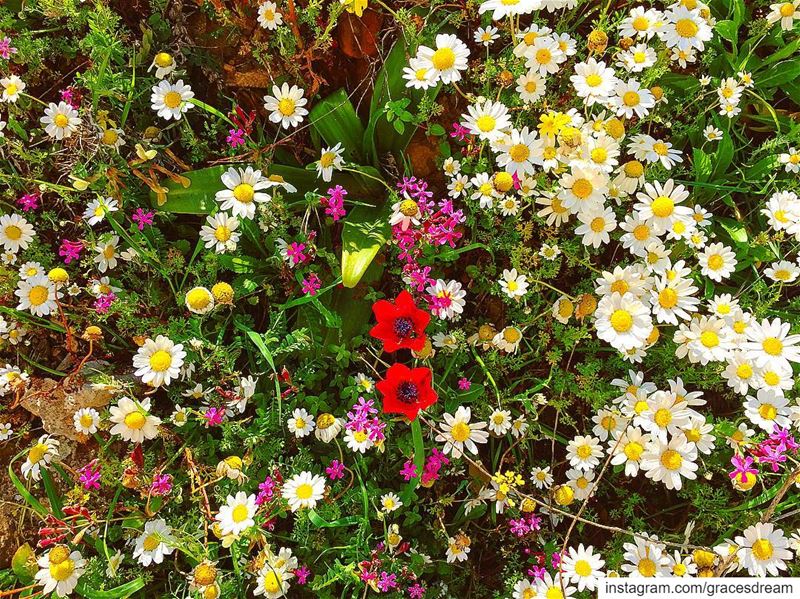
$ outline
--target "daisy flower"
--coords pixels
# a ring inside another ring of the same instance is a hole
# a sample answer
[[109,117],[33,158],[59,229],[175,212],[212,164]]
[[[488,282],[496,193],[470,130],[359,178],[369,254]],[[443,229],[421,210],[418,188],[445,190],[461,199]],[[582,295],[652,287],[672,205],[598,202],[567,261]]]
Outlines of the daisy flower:
[[770,11],[766,17],[768,23],[773,24],[780,21],[781,30],[790,31],[793,29],[795,20],[800,20],[800,0],[791,0],[791,1],[775,3],[770,5]]
[[104,273],[108,270],[113,270],[118,264],[117,255],[118,244],[120,240],[117,235],[112,235],[107,237],[105,241],[98,243],[95,247],[96,254],[93,259],[97,266],[99,272]]
[[586,501],[594,491],[594,485],[592,484],[596,476],[595,472],[592,470],[583,471],[578,469],[571,469],[566,472],[567,481],[566,485],[573,491],[573,499],[580,501]]
[[235,250],[239,240],[240,234],[237,230],[240,224],[238,219],[225,212],[219,212],[214,215],[210,215],[206,217],[206,224],[200,229],[200,236],[203,241],[206,248],[209,249],[214,248],[215,252],[221,254]]
[[16,254],[21,250],[27,249],[34,236],[34,227],[23,217],[17,214],[13,213],[0,215],[0,243],[6,251]]
[[490,432],[498,436],[503,436],[512,428],[512,420],[510,410],[495,409],[490,416],[488,424]]
[[691,312],[697,312],[700,301],[695,295],[699,289],[693,285],[693,280],[686,278],[675,278],[671,280],[663,277],[656,280],[654,288],[650,290],[650,301],[653,310],[653,314],[658,322],[677,325],[679,320],[691,320]]
[[632,47],[628,50],[621,52],[618,56],[618,65],[623,67],[630,72],[637,73],[654,65],[657,58],[656,52],[645,43],[641,43]]
[[152,87],[151,102],[151,107],[156,113],[160,117],[166,120],[180,120],[183,114],[193,107],[190,101],[194,96],[194,93],[189,85],[185,85],[182,80],[178,80],[175,84],[171,84],[166,80],[162,80],[156,85]]
[[621,435],[611,443],[614,448],[611,463],[613,465],[625,465],[625,475],[629,477],[634,477],[638,474],[642,457],[647,447],[651,440],[651,436],[642,432],[638,427],[627,427]]
[[213,295],[207,288],[201,286],[197,286],[188,291],[185,296],[185,305],[190,312],[201,315],[209,312],[214,309],[215,301]]
[[150,398],[146,397],[139,401],[136,401],[126,397],[121,397],[116,406],[110,407],[110,415],[109,419],[114,425],[110,430],[111,435],[120,435],[124,440],[135,443],[141,443],[146,440],[155,438],[158,434],[158,427],[161,423],[160,418],[150,414]]
[[461,79],[461,71],[467,70],[469,53],[467,46],[454,34],[438,34],[435,39],[435,49],[425,46],[420,46],[417,55],[431,70],[434,77],[446,84],[456,82]]
[[85,570],[86,562],[78,551],[70,551],[68,546],[59,544],[52,547],[47,553],[38,558],[37,563],[40,569],[35,576],[38,584],[43,585],[42,594],[46,596],[54,592],[59,597],[67,597],[71,595]]
[[763,523],[759,522],[745,529],[741,536],[735,537],[735,542],[738,547],[737,555],[742,566],[747,570],[749,575],[763,577],[767,575],[779,576],[779,572],[787,569],[786,561],[791,561],[793,556],[788,547],[788,540],[781,529],[775,527],[774,523]]
[[622,294],[614,293],[600,299],[595,315],[595,326],[598,332],[598,337],[609,343],[619,351],[623,352],[635,348],[642,347],[651,333],[653,328],[649,309],[631,293]]
[[77,116],[78,112],[70,105],[63,101],[56,104],[51,102],[45,110],[45,116],[41,117],[40,121],[49,136],[58,140],[69,138],[78,128],[83,121]]
[[252,494],[248,496],[245,492],[240,491],[234,496],[229,495],[226,499],[225,504],[220,507],[215,519],[219,524],[220,529],[222,536],[231,535],[237,536],[241,533],[255,524],[254,518],[256,511],[256,496]]
[[19,98],[19,96],[27,86],[17,75],[12,75],[0,79],[0,85],[3,89],[2,94],[0,94],[0,101],[5,102],[16,103]]
[[480,27],[475,31],[474,38],[474,42],[482,44],[488,48],[499,37],[497,28],[492,26],[487,26],[486,28]]
[[315,423],[312,415],[307,412],[304,408],[296,408],[293,412],[292,417],[288,419],[287,426],[290,432],[294,433],[297,438],[302,438],[310,434],[315,429]]
[[764,274],[774,281],[786,284],[794,283],[800,275],[800,268],[794,263],[784,260],[778,262],[772,263],[769,267],[765,269]]
[[697,449],[695,445],[688,442],[684,435],[681,434],[673,437],[669,442],[653,439],[642,456],[641,467],[646,477],[658,482],[663,482],[667,489],[679,491],[682,487],[682,478],[695,479],[698,466],[695,462],[697,458]]
[[516,92],[520,94],[520,98],[523,102],[533,104],[543,96],[546,90],[545,85],[545,80],[535,71],[532,70],[527,73],[519,76],[516,81],[517,85]]
[[545,219],[547,226],[552,226],[559,227],[564,223],[569,220],[571,212],[564,204],[561,198],[549,192],[546,192],[536,199],[536,203],[543,207],[536,213],[539,217]]
[[436,75],[429,62],[416,57],[412,57],[409,62],[409,66],[403,68],[403,77],[406,81],[406,87],[414,89],[427,89],[437,85],[437,80]]
[[586,547],[581,542],[577,549],[571,547],[567,549],[567,554],[562,556],[562,571],[564,576],[568,578],[570,582],[577,585],[578,591],[582,592],[586,590],[594,591],[597,588],[598,579],[604,576],[602,570],[605,564],[604,560],[594,552],[593,546],[590,545]]
[[263,176],[261,171],[249,166],[245,169],[230,167],[220,178],[226,189],[216,192],[215,198],[222,210],[230,210],[233,216],[248,219],[255,218],[256,204],[265,203],[271,201],[271,196],[263,191],[261,191],[270,187],[268,179]]
[[171,529],[163,519],[149,520],[145,525],[143,533],[137,538],[134,544],[134,549],[132,557],[138,561],[141,566],[148,567],[151,563],[159,564],[163,562],[165,556],[171,555],[175,549],[175,539],[171,533]]
[[672,143],[662,141],[645,134],[637,136],[633,139],[629,149],[632,151],[637,160],[645,160],[648,164],[659,163],[669,171],[674,165],[683,161],[680,151],[672,148]]
[[532,161],[534,149],[537,144],[537,132],[530,132],[526,126],[523,130],[512,129],[509,137],[505,140],[498,142],[495,146],[495,151],[499,153],[495,161],[499,167],[504,167],[507,173],[515,174],[519,177],[534,173],[534,165]]
[[527,277],[523,274],[518,274],[516,269],[514,268],[510,270],[504,269],[502,274],[502,278],[499,282],[499,284],[505,294],[512,299],[524,296],[527,293],[528,287]]
[[83,408],[76,411],[73,415],[73,422],[75,430],[79,433],[87,435],[97,432],[100,419],[99,413],[93,408]]
[[282,13],[278,12],[276,3],[268,1],[260,5],[258,9],[258,23],[264,28],[270,30],[274,30],[283,23]]
[[[786,172],[796,173],[800,172],[800,150],[793,147],[790,147],[787,153],[781,153],[779,156],[779,162],[785,165]],[[782,192],[785,193],[792,193],[790,192]]]
[[593,470],[599,463],[599,459],[603,454],[600,442],[597,438],[590,436],[579,436],[573,438],[567,445],[567,457],[571,466],[579,470]]
[[536,38],[533,43],[525,52],[526,62],[526,68],[538,73],[543,77],[558,71],[562,63],[567,60],[566,54],[562,51],[558,42],[550,36],[542,36]]
[[288,581],[292,579],[294,575],[286,569],[277,567],[271,564],[267,563],[259,571],[257,575],[257,584],[253,592],[255,596],[259,596],[264,595],[266,599],[276,599],[286,596],[290,586]]
[[148,72],[155,68],[155,75],[157,79],[163,79],[174,71],[177,65],[172,55],[166,52],[159,52],[154,57],[153,61],[148,69]]
[[508,16],[528,14],[540,8],[541,4],[541,0],[486,0],[480,4],[478,12],[481,14],[492,10],[492,20],[498,21],[503,19]]
[[14,293],[19,299],[18,310],[28,310],[31,314],[43,317],[57,312],[57,300],[63,296],[62,292],[57,291],[55,286],[51,280],[45,275],[37,275],[26,279],[20,279],[17,284],[17,288]]
[[288,501],[291,511],[297,511],[298,509],[305,508],[313,509],[319,501],[323,498],[325,490],[325,479],[318,475],[312,475],[311,472],[305,471],[293,476],[286,481],[282,487],[281,492],[282,496]]
[[684,51],[694,48],[700,51],[704,51],[704,43],[712,39],[713,33],[711,28],[701,15],[698,9],[689,10],[685,6],[677,5],[665,13],[665,23],[660,33],[661,38],[669,48],[677,48]]
[[394,511],[402,507],[403,503],[398,495],[394,493],[390,492],[383,495],[380,497],[381,508],[384,513],[389,513]]
[[344,163],[342,155],[344,150],[340,141],[335,146],[323,148],[321,152],[320,158],[316,163],[316,168],[318,176],[322,178],[325,183],[331,181],[334,170],[340,171]]
[[446,412],[443,416],[445,422],[440,425],[440,431],[436,437],[436,442],[444,442],[443,453],[451,455],[455,458],[459,458],[464,453],[465,449],[474,455],[478,453],[477,444],[487,443],[488,434],[484,429],[488,428],[486,422],[471,422],[471,411],[469,407],[460,406],[453,415]]
[[390,226],[400,226],[402,231],[408,230],[412,225],[419,226],[422,218],[421,212],[418,203],[406,195],[407,198],[392,205],[392,215],[389,220]]
[[563,202],[563,206],[573,213],[579,213],[591,207],[601,209],[608,189],[608,178],[601,170],[584,166],[573,165],[570,172],[563,174],[559,182],[561,189],[558,196]]
[[772,368],[791,367],[791,362],[800,362],[800,349],[797,345],[800,340],[800,335],[789,335],[791,325],[776,318],[771,323],[768,319],[764,319],[759,323],[753,323],[748,326],[745,332],[747,340],[743,347],[747,352],[748,356],[755,360],[757,366],[761,368],[768,367]]
[[58,457],[59,445],[59,441],[50,435],[46,434],[41,436],[33,447],[29,450],[25,461],[21,467],[21,473],[26,480],[38,481],[41,477],[41,469],[46,468],[54,458]]
[[670,230],[675,219],[691,219],[692,209],[681,204],[689,197],[689,193],[683,185],[675,183],[672,179],[668,179],[663,185],[657,181],[646,183],[643,192],[638,192],[636,197],[639,201],[634,207],[642,219],[651,221],[658,234]]
[[637,6],[630,11],[629,16],[622,20],[619,33],[622,37],[651,39],[658,31],[662,24],[663,18],[663,14],[653,9],[647,9],[641,6]]
[[148,338],[138,350],[133,359],[133,365],[136,369],[135,375],[142,378],[143,383],[155,387],[163,385],[168,386],[173,379],[178,378],[186,353],[182,344],[176,344],[166,336],[158,335],[155,340]]
[[280,88],[276,84],[272,89],[272,95],[268,95],[264,96],[264,107],[269,113],[269,120],[274,123],[280,123],[281,127],[286,129],[296,127],[303,121],[304,116],[308,114],[308,110],[303,107],[307,104],[307,100],[304,96],[304,90],[295,85],[290,86],[285,81]]
[[434,283],[425,290],[431,297],[431,312],[441,319],[454,320],[458,318],[463,311],[465,304],[466,291],[463,290],[460,282],[452,280],[448,282],[438,278]]
[[119,211],[119,206],[117,200],[110,198],[98,198],[91,201],[84,210],[83,217],[91,227],[103,221],[107,213]]
[[609,233],[617,228],[617,224],[613,210],[609,207],[601,208],[594,207],[578,213],[578,219],[582,224],[575,229],[575,234],[583,236],[582,243],[587,246],[591,246],[597,248],[610,242],[610,238]]
[[512,126],[507,107],[503,103],[487,100],[482,103],[478,103],[467,107],[468,114],[462,115],[463,119],[461,124],[468,129],[471,134],[476,135],[481,139],[491,141],[499,139],[504,136],[504,132]]
[[733,251],[728,247],[720,243],[715,243],[706,247],[698,257],[698,261],[701,268],[701,273],[716,282],[720,282],[728,277],[734,272],[737,260]]
[[531,475],[530,479],[531,481],[537,489],[549,489],[553,483],[553,477],[550,471],[550,466],[543,468],[535,468],[531,471]]
[[650,109],[655,106],[655,99],[651,92],[645,88],[641,88],[640,83],[633,79],[628,79],[628,82],[618,81],[613,89],[615,94],[610,97],[610,105],[615,110],[617,115],[630,119],[635,115],[643,119],[648,114]]
[[789,427],[791,423],[789,417],[790,413],[788,405],[788,400],[781,394],[777,394],[773,389],[759,389],[755,397],[748,395],[744,404],[745,414],[752,423],[768,433],[772,433],[776,425],[782,427]]

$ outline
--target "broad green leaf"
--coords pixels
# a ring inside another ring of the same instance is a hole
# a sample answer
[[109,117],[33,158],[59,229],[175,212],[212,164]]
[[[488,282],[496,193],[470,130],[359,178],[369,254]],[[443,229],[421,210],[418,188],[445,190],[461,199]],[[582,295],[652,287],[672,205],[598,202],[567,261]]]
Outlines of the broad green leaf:
[[713,167],[713,178],[718,179],[726,172],[733,158],[734,152],[734,147],[729,126],[729,122],[722,122],[715,116],[715,123],[717,127],[724,131],[724,137],[718,143],[717,150],[712,161]]
[[698,181],[707,181],[712,171],[712,162],[710,156],[701,149],[696,146],[693,150],[693,167]]
[[344,151],[344,155],[349,162],[361,162],[363,157],[362,147],[364,132],[364,128],[345,90],[340,89],[319,102],[310,110],[309,119],[312,126],[330,147],[341,141]]
[[31,584],[38,569],[35,562],[35,553],[32,547],[27,542],[16,549],[11,561],[11,566],[13,571],[16,575],[20,582],[24,585]]
[[220,179],[228,167],[220,165],[187,172],[182,175],[188,179],[190,184],[185,188],[180,184],[169,179],[162,181],[161,184],[169,190],[166,201],[162,206],[158,207],[156,194],[151,190],[150,195],[152,205],[166,212],[182,214],[207,214],[213,211],[217,204],[215,200],[215,193],[225,188]]
[[730,20],[717,21],[715,28],[721,37],[735,45],[738,43],[738,25]]
[[757,88],[763,90],[768,90],[796,80],[800,75],[800,57],[790,59],[776,64],[768,69],[763,74],[755,75],[754,80]]
[[386,211],[382,209],[356,206],[345,219],[342,235],[342,282],[345,287],[351,288],[356,286],[379,251],[388,240],[390,232]]
[[728,217],[719,217],[718,219],[723,228],[730,236],[732,240],[738,244],[748,244],[748,234],[743,223],[740,222]]

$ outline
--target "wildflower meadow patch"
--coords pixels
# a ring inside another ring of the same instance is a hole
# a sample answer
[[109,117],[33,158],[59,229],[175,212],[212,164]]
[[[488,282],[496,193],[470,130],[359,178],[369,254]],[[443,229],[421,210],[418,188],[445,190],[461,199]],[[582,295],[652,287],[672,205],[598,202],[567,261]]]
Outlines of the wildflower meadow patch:
[[604,577],[800,577],[800,404],[795,376],[800,361],[800,0],[484,0],[5,0],[0,9],[0,597],[203,598],[567,599],[595,597]]

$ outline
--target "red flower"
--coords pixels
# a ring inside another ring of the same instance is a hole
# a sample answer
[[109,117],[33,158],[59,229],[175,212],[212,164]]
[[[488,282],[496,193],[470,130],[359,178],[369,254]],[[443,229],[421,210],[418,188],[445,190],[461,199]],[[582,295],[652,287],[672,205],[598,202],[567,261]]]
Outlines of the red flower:
[[419,411],[428,407],[435,403],[438,397],[432,387],[432,371],[428,368],[416,368],[410,369],[402,364],[393,364],[387,372],[385,379],[378,382],[376,386],[383,396],[383,409],[385,413],[400,413],[412,420],[416,419]]
[[426,336],[424,331],[430,320],[430,314],[423,310],[417,308],[410,293],[404,290],[397,297],[394,303],[386,300],[380,300],[375,303],[372,308],[378,323],[370,330],[370,335],[384,342],[384,349],[388,352],[393,352],[404,347],[416,351],[421,351],[425,344]]

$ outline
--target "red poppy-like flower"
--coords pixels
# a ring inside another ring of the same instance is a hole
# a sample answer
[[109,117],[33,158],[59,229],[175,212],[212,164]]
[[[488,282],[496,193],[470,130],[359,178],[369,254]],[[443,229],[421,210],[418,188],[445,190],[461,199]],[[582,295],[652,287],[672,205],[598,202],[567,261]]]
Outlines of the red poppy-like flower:
[[384,349],[388,352],[393,352],[399,349],[405,348],[415,351],[419,351],[423,349],[426,339],[425,330],[430,320],[430,314],[423,310],[417,308],[410,293],[404,290],[397,297],[393,303],[386,300],[380,300],[375,303],[372,308],[378,323],[370,330],[370,335],[384,342]]
[[430,369],[421,367],[411,369],[402,364],[393,364],[387,372],[385,379],[378,382],[376,386],[383,396],[383,410],[387,413],[400,413],[412,420],[416,419],[419,411],[428,407],[435,403],[438,397],[432,386],[432,373]]

